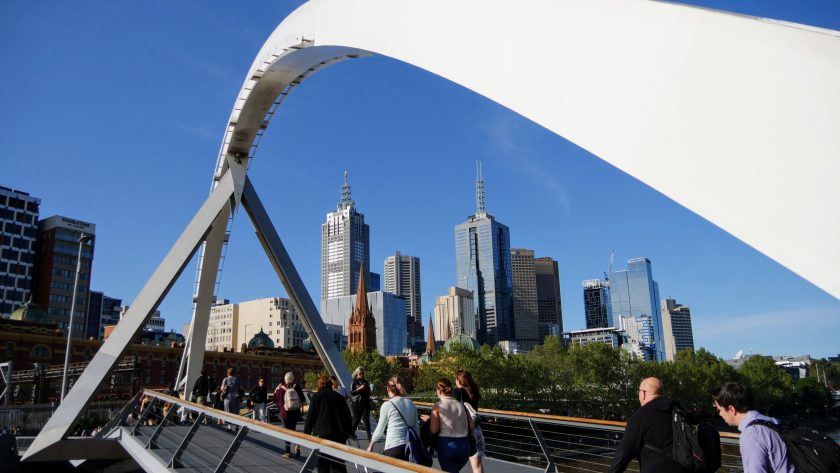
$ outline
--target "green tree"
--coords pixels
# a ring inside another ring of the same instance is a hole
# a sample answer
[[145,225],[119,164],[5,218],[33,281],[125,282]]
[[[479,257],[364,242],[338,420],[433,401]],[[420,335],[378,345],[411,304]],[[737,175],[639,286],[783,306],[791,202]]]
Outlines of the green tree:
[[831,396],[830,392],[826,386],[818,381],[815,377],[802,378],[796,381],[794,388],[796,398],[800,411],[807,414],[812,413],[824,413],[831,402]]
[[401,368],[399,364],[396,360],[390,361],[375,350],[371,352],[345,350],[342,354],[348,368],[351,372],[360,366],[364,369],[366,379],[371,383],[373,388],[372,395],[376,396],[385,395],[384,389],[390,377],[401,374]]
[[765,413],[769,413],[783,410],[788,407],[792,399],[793,387],[792,378],[782,369],[776,365],[772,358],[756,355],[748,358],[737,372],[751,392],[757,407]]

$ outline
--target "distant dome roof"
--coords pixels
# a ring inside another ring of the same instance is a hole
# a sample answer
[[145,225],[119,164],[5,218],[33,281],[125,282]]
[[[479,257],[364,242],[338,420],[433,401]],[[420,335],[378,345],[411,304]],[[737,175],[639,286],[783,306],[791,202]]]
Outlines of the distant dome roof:
[[301,344],[301,348],[306,351],[311,351],[315,350],[314,345],[309,337],[308,337],[303,340]]
[[275,348],[274,342],[271,339],[261,328],[260,332],[255,335],[248,343],[248,348]]
[[46,312],[30,299],[11,314],[10,319],[15,320],[44,323],[49,323]]
[[480,345],[477,340],[464,333],[462,333],[452,337],[445,342],[444,348],[448,350],[455,344],[461,345],[465,347],[474,351],[480,351]]

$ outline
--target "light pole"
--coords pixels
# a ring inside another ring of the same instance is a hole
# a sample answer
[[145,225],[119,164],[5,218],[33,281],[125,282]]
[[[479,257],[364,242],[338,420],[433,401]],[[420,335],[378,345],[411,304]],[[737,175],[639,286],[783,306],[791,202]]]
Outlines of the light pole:
[[74,317],[78,287],[81,269],[82,259],[82,251],[85,243],[93,239],[93,235],[88,235],[82,232],[79,238],[79,244],[77,264],[71,304],[69,321],[67,335],[67,341],[61,392],[62,402],[67,393],[68,370],[70,361]]

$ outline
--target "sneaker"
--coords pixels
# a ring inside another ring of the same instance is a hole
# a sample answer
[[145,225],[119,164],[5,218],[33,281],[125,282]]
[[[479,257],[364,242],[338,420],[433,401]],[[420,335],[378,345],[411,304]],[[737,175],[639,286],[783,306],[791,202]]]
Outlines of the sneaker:
[[285,453],[280,456],[285,459],[289,459],[291,458],[291,454],[288,452]]

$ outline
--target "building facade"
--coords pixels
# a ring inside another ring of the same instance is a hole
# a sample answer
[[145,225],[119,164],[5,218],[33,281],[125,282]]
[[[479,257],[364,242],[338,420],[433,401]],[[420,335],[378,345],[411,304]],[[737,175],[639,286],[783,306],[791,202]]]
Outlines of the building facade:
[[570,344],[585,345],[593,343],[604,343],[614,348],[621,346],[622,338],[620,331],[613,327],[606,327],[602,328],[597,328],[587,329],[569,332],[568,339]]
[[211,308],[205,347],[205,351],[233,351],[237,345],[237,341],[239,321],[239,305],[230,303],[228,300],[218,300]]
[[450,287],[447,295],[437,297],[434,309],[434,319],[435,323],[434,332],[436,340],[445,341],[450,337],[455,337],[463,333],[475,339],[476,329],[474,302],[471,291],[456,287]]
[[477,338],[480,343],[494,344],[514,338],[513,315],[513,293],[512,272],[510,256],[510,234],[507,226],[495,220],[493,216],[486,212],[484,200],[484,182],[480,172],[476,183],[477,209],[475,214],[468,217],[467,221],[455,226],[456,277],[457,286],[472,291],[475,304],[477,327]]
[[99,291],[90,291],[90,301],[86,323],[85,334],[85,338],[103,339],[105,326],[110,325],[115,325],[119,322],[121,311],[122,300],[110,297]]
[[[562,334],[563,330],[562,299],[560,290],[559,263],[550,257],[539,257],[534,259],[534,265],[536,276],[538,315],[539,324],[549,324],[556,325]],[[541,344],[545,337],[538,337]]]
[[523,350],[530,350],[535,345],[542,341],[538,339],[539,312],[534,250],[519,248],[512,248],[511,253],[512,281],[513,285],[513,314],[515,339],[519,348]]
[[238,303],[238,312],[235,350],[241,352],[243,344],[246,344],[261,330],[270,337],[276,347],[288,349],[296,346],[300,347],[308,335],[290,300],[278,297],[271,297],[242,302]]
[[[364,278],[360,277],[355,306],[348,322],[348,348],[350,351],[373,352],[376,348],[376,324],[371,311],[368,306],[367,293],[364,282]],[[364,270],[360,267],[360,273]]]
[[[161,312],[157,309],[146,321],[143,327],[143,332],[165,332],[165,319],[161,317]],[[119,308],[119,318],[122,318],[128,313],[130,306],[124,306]]]
[[[406,317],[408,332],[407,344],[412,347],[416,341],[423,339],[421,302],[420,258],[413,256],[403,255],[398,250],[395,255],[389,256],[384,261],[384,291],[403,297],[406,302]],[[375,292],[379,289],[375,289],[371,292]]]
[[322,300],[346,296],[355,294],[359,281],[360,268],[365,268],[363,272],[366,287],[370,287],[370,227],[365,223],[363,214],[357,212],[355,204],[351,197],[350,187],[348,183],[348,173],[344,172],[345,179],[341,199],[335,212],[327,214],[326,222],[322,224],[321,295]]
[[657,354],[655,344],[655,330],[653,326],[652,317],[646,314],[645,315],[620,317],[621,329],[623,333],[622,347],[634,354],[641,359],[647,361],[657,361]]
[[613,318],[610,296],[610,291],[608,282],[598,279],[585,280],[582,282],[583,290],[585,319],[587,329],[603,328],[615,326]]
[[[75,281],[81,235],[93,236],[96,232],[94,224],[56,215],[39,221],[38,264],[37,287],[35,294],[35,300],[47,313],[49,319],[63,329],[67,329],[70,319],[70,311],[73,304],[73,290]],[[73,322],[73,338],[83,338],[85,334],[86,318],[88,310],[91,275],[95,241],[92,239],[81,244],[82,248],[78,287],[76,294]]]
[[[382,291],[367,293],[367,304],[375,321],[376,333],[376,347],[380,354],[387,356],[396,355],[401,355],[406,347],[407,331],[405,313],[405,301],[402,297]],[[348,322],[356,304],[356,295],[352,295],[321,301],[321,316],[324,323],[342,326],[344,336],[348,335]]]
[[661,301],[661,314],[662,318],[666,353],[666,359],[673,362],[676,352],[687,349],[694,349],[694,342],[690,308],[684,305],[678,304],[676,300],[668,298]]
[[35,257],[37,248],[38,226],[40,199],[31,196],[27,193],[0,186],[0,317],[7,317],[26,302],[32,296],[35,273]]
[[637,258],[628,260],[628,270],[617,271],[610,274],[610,295],[613,317],[636,317],[646,315],[651,319],[653,334],[653,342],[652,346],[655,353],[655,360],[660,362],[666,359],[663,327],[659,302],[659,290],[658,283],[653,280],[651,263],[648,258]]

